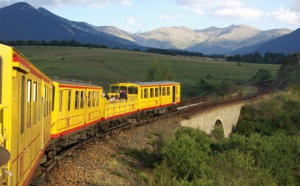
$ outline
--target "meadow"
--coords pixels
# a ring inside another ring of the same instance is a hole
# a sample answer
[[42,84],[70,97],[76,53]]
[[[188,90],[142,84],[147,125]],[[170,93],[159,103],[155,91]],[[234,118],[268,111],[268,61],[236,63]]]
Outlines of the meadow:
[[[158,62],[163,66],[165,62],[169,65],[174,76],[174,81],[180,82],[182,86],[182,90],[183,96],[192,89],[196,89],[202,79],[214,86],[218,86],[225,83],[232,83],[244,84],[248,83],[253,75],[260,69],[267,69],[271,74],[274,79],[281,65],[260,64],[246,63],[228,62],[221,59],[216,59],[196,57],[172,56],[148,53],[139,51],[131,51],[115,49],[92,48],[72,47],[16,47],[20,52],[47,75],[51,77],[57,77],[63,79],[72,79],[86,81],[90,81],[94,84],[103,86],[106,91],[111,83],[129,81],[129,82],[144,81],[148,70],[153,62]],[[204,93],[199,92],[198,96]]]

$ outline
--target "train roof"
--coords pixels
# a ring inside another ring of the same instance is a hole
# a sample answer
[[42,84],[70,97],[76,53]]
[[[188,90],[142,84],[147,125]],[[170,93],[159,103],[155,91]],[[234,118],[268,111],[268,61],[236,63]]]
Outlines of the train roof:
[[73,80],[69,80],[55,79],[55,78],[52,80],[60,84],[76,85],[91,87],[102,87],[100,86],[95,84],[89,83],[91,82],[86,82]]
[[158,85],[175,85],[173,84],[177,85],[181,83],[173,81],[155,81],[153,82],[120,82],[112,84],[112,85],[117,84],[128,84],[141,86],[145,86]]
[[139,82],[133,83],[141,86],[146,85],[164,85],[177,84],[181,84],[179,82],[169,81],[159,81],[155,82]]

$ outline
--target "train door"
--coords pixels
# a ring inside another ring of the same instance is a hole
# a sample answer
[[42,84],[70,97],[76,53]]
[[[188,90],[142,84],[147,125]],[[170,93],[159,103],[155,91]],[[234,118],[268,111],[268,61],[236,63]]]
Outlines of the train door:
[[70,115],[71,107],[71,93],[72,93],[70,89],[64,89],[62,95],[62,115],[65,121],[63,126],[64,130],[67,130],[69,128],[70,124],[70,119],[71,119],[70,117],[71,113]]
[[176,86],[173,86],[172,89],[172,102],[175,103],[176,101]]
[[12,131],[11,130],[12,134],[11,136],[15,136],[15,137],[12,141],[12,147],[16,147],[14,152],[16,156],[12,161],[12,170],[16,170],[16,172],[12,172],[13,176],[13,183],[23,183],[25,167],[24,160],[25,160],[24,153],[26,149],[25,144],[25,140],[26,128],[25,126],[27,113],[26,115],[26,98],[27,92],[26,85],[26,78],[25,73],[22,72],[14,69],[15,77],[13,77],[12,100],[12,125],[15,125],[10,128],[12,128],[16,129]]

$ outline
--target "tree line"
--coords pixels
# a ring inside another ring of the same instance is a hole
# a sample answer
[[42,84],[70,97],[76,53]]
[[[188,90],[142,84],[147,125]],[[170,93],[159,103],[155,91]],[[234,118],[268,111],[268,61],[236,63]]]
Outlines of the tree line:
[[96,44],[90,43],[82,43],[74,39],[70,40],[53,40],[49,41],[43,40],[18,40],[4,41],[0,40],[0,44],[1,43],[11,46],[65,46],[80,47],[84,47],[103,48],[108,48],[107,46],[103,45]]
[[167,49],[151,48],[150,48],[146,50],[146,52],[159,54],[163,54],[167,55],[176,56],[180,55],[183,56],[189,56],[200,57],[204,57],[206,56],[202,53],[198,52],[191,52],[184,50]]
[[[93,43],[82,43],[76,40],[77,39],[73,39],[71,40],[53,40],[49,41],[43,40],[16,40],[6,41],[0,40],[0,44],[1,43],[11,46],[64,46],[83,47],[104,48],[109,48],[109,47],[105,45],[101,45]],[[149,48],[145,50],[145,52],[152,53],[167,55],[176,56],[180,55],[185,56],[205,57],[220,58],[225,58],[225,55],[215,55],[207,56],[202,53],[198,52],[191,52],[183,50],[167,49],[151,48]],[[139,51],[142,49],[137,48],[134,48],[133,51]],[[115,47],[115,49],[120,49],[117,47]]]
[[[277,64],[281,64],[284,60],[288,58],[289,56],[282,53],[278,53],[266,52],[263,56],[258,52],[241,55],[237,55],[227,56],[223,54],[214,54],[206,55],[200,52],[192,52],[184,50],[169,49],[149,48],[144,51],[146,52],[167,55],[176,56],[199,57],[206,57],[211,58],[226,59],[226,61],[244,62],[253,63]],[[0,44],[1,43],[11,46],[66,46],[79,47],[102,48],[110,48],[107,46],[102,44],[88,43],[82,43],[74,39],[71,40],[53,40],[49,41],[43,40],[12,40],[8,41],[0,40]],[[141,48],[134,48],[133,51],[141,51]],[[114,47],[114,49],[119,49],[118,47]]]
[[252,63],[256,63],[273,64],[281,64],[284,60],[288,58],[288,55],[286,55],[283,53],[277,53],[267,52],[263,55],[262,55],[258,52],[254,52],[256,53],[250,53],[242,55],[237,54],[239,55],[228,56],[226,57],[226,61],[245,62]]

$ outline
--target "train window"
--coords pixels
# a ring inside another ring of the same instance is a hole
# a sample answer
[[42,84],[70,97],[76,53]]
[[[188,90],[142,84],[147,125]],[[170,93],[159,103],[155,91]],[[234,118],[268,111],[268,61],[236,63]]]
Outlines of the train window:
[[41,98],[40,94],[41,96],[40,92],[41,94],[41,85],[39,82],[37,89],[37,121],[40,121],[40,115],[41,111],[40,113],[41,107],[41,101],[40,96]]
[[2,104],[2,85],[3,87],[2,82],[3,69],[2,64],[2,58],[0,55],[0,104]]
[[94,105],[92,106],[96,106],[97,94],[97,92],[96,91],[92,92],[94,93],[94,97],[93,95],[94,101]]
[[119,87],[117,86],[111,86],[111,92],[114,93],[119,93]]
[[37,82],[34,82],[33,87],[33,102],[36,102],[37,98]]
[[49,89],[46,87],[45,86],[46,96],[45,100],[46,106],[46,111],[45,115],[47,116],[49,111],[48,108],[49,110]]
[[71,107],[71,90],[69,90],[68,95],[68,111],[70,111]]
[[47,95],[46,104],[47,102],[46,108],[47,106],[46,115],[47,117],[49,113],[49,98],[50,100],[49,88],[46,87]]
[[59,97],[59,112],[63,111],[62,110],[62,104],[63,96],[63,92],[64,91],[60,90]]
[[27,96],[28,96],[27,102],[30,102],[31,100],[31,80],[28,80],[28,85],[27,83],[28,87],[27,88],[28,92]]
[[129,87],[128,86],[128,90],[127,93],[130,94],[138,94],[138,88],[133,86]]
[[143,89],[141,89],[141,99],[145,98],[144,97],[143,95],[144,95]]
[[80,100],[79,95],[79,91],[75,91],[75,109],[79,109],[79,98]]
[[33,87],[33,124],[37,123],[36,122],[37,117],[37,113],[36,113],[38,108],[37,107],[37,82],[34,82]]
[[92,93],[92,106],[94,107],[95,106],[96,92],[94,90]]
[[170,87],[167,87],[167,95],[170,95]]
[[81,101],[80,105],[81,109],[85,107],[84,106],[85,92],[83,91],[81,91]]
[[47,111],[47,90],[45,85],[44,87],[44,106],[43,104],[44,110],[44,114],[43,112],[45,118]]
[[52,103],[52,98],[51,91],[52,93],[52,88],[48,88],[48,113],[47,114],[49,115],[52,109],[51,107],[52,107],[51,101]]
[[55,103],[55,86],[53,86],[52,89],[52,111],[54,111]]
[[91,91],[89,91],[88,94],[88,107],[91,107]]
[[151,98],[154,97],[154,88],[150,88],[150,96]]
[[93,105],[93,93],[94,92],[90,91],[90,107],[94,106]]
[[159,93],[158,88],[155,88],[155,97],[158,97]]
[[99,106],[100,98],[100,93],[101,92],[97,91],[97,100],[96,104],[98,104],[95,106]]
[[120,91],[123,90],[125,90],[127,93],[127,87],[125,86],[120,86]]
[[144,98],[148,98],[148,89],[146,87],[144,90]]
[[27,85],[27,92],[28,90],[27,99],[27,128],[30,128],[31,126],[31,111],[32,113],[31,102],[32,91],[31,87],[32,81],[29,79],[28,78]]
[[162,87],[162,96],[165,96],[166,94],[166,87]]
[[24,113],[25,109],[25,85],[26,87],[25,82],[25,76],[22,76],[21,93],[21,120],[20,125],[21,123],[21,127],[20,131],[22,135],[24,132],[25,114],[24,116],[25,112]]

